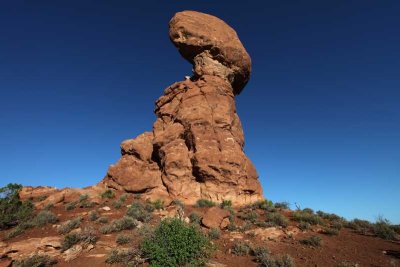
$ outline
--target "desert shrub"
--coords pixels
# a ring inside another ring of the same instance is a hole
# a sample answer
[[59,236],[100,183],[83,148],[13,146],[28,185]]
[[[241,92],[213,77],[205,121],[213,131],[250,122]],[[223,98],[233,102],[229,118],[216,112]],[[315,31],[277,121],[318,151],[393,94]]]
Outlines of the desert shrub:
[[357,219],[357,218],[347,223],[346,227],[352,229],[356,232],[360,233],[361,234],[365,234],[372,230],[373,226],[369,221],[365,220]]
[[35,254],[33,255],[28,257],[20,260],[15,261],[12,266],[21,267],[48,267],[56,264],[57,260],[47,255],[41,254]]
[[127,244],[131,241],[131,238],[128,236],[123,234],[119,234],[116,238],[116,243],[120,245]]
[[311,227],[310,223],[302,221],[298,224],[300,225],[298,226],[300,230],[304,231],[310,229]]
[[43,207],[43,210],[49,210],[53,208],[54,208],[54,204],[50,203],[46,205]]
[[114,202],[113,200],[112,206],[117,209],[120,209],[122,207],[123,203],[123,202],[119,200],[115,200]]
[[232,254],[239,256],[243,256],[247,255],[251,252],[251,248],[249,244],[245,242],[241,241],[237,241],[239,242],[235,243],[231,250],[232,252]]
[[245,224],[240,227],[240,232],[245,232],[251,229],[252,224],[248,222],[245,223]]
[[227,208],[231,208],[232,206],[232,201],[230,200],[223,200],[220,205],[220,207],[224,209]]
[[270,253],[269,249],[267,247],[261,246],[257,246],[259,247],[255,247],[252,251],[252,253],[256,258],[256,259],[260,257],[262,257],[266,255],[269,255]]
[[106,190],[102,192],[101,196],[102,198],[106,198],[110,199],[115,197],[115,193],[110,189],[106,189]]
[[72,230],[76,228],[78,228],[81,223],[82,218],[81,217],[77,217],[77,218],[69,220],[60,225],[58,229],[58,233],[61,234],[66,234],[70,232]]
[[161,221],[154,231],[154,233],[143,239],[140,247],[148,260],[151,266],[183,266],[187,265],[194,266],[200,266],[204,264],[212,251],[212,246],[208,238],[205,237],[198,228],[193,225],[188,225],[176,218],[171,218]]
[[333,235],[337,235],[339,234],[339,230],[332,228],[324,228],[322,231],[322,233],[328,235],[332,236]]
[[293,220],[300,222],[307,222],[312,225],[322,224],[322,222],[321,218],[317,215],[311,213],[307,211],[301,210],[303,211],[295,211],[293,214]]
[[164,208],[164,201],[161,200],[161,199],[157,199],[153,202],[152,203],[152,204],[154,208],[154,209],[159,210]]
[[318,236],[310,236],[310,237],[300,240],[300,243],[306,245],[315,246],[313,247],[321,246],[322,244],[322,239]]
[[193,213],[190,214],[189,217],[191,223],[197,224],[201,224],[202,217],[198,214],[193,212]]
[[231,232],[234,231],[238,230],[237,229],[237,227],[235,223],[233,222],[229,222],[231,223],[227,226],[227,230]]
[[331,224],[331,228],[338,230],[341,230],[343,226],[344,225],[340,222],[342,221],[332,221]]
[[280,209],[289,209],[290,205],[288,202],[276,202],[274,205],[275,208]]
[[28,220],[32,217],[33,213],[34,207],[31,201],[21,201],[19,196],[19,192],[22,188],[22,185],[9,183],[7,186],[0,188],[0,230],[9,228],[17,225]]
[[375,235],[381,238],[389,240],[395,240],[397,235],[395,231],[392,228],[389,221],[388,220],[381,217],[377,219],[377,221],[373,226],[373,231]]
[[134,199],[138,200],[141,199],[141,194],[139,193],[135,193],[134,195]]
[[45,210],[39,212],[33,220],[33,224],[36,226],[43,226],[47,224],[53,224],[57,222],[58,220],[57,216],[53,213],[49,211]]
[[86,244],[94,244],[97,242],[98,238],[97,231],[91,226],[87,226],[83,228],[83,229],[80,233],[80,241],[81,241]]
[[289,222],[289,220],[283,215],[277,212],[272,212],[274,213],[268,213],[266,216],[266,220],[273,225],[279,225],[277,226],[287,227]]
[[23,222],[19,224],[14,228],[12,229],[6,234],[5,239],[9,239],[15,237],[24,233],[26,229],[28,229],[34,227],[34,224],[31,222]]
[[302,212],[310,214],[314,214],[314,210],[310,208],[304,208],[302,211]]
[[197,201],[195,206],[198,207],[211,207],[216,206],[216,203],[210,200],[206,199],[201,199],[197,200]]
[[212,239],[219,239],[221,234],[220,230],[216,228],[211,228],[208,232],[208,236]]
[[142,254],[140,250],[131,248],[132,249],[115,249],[111,250],[109,254],[107,256],[106,263],[109,264],[115,264],[119,263],[124,265],[125,266],[133,267],[140,266],[146,261],[142,258]]
[[77,233],[72,233],[65,235],[61,245],[61,251],[63,252],[67,250],[76,244],[80,242],[80,235]]
[[109,221],[107,217],[100,217],[100,219],[99,217],[97,221],[100,223],[105,224],[109,222],[107,221]]
[[183,202],[177,199],[174,199],[172,202],[172,204],[178,207],[184,208],[185,206]]
[[294,267],[294,262],[292,258],[288,255],[287,254],[280,257],[274,257],[269,254],[265,254],[261,256],[256,258],[257,261],[261,267]]
[[133,218],[125,216],[124,218],[118,219],[113,220],[110,224],[103,226],[100,230],[102,234],[108,234],[114,232],[118,232],[124,230],[132,229],[136,227],[137,225],[137,223]]
[[254,223],[256,226],[263,228],[269,227],[270,225],[270,224],[264,221],[258,221]]
[[78,203],[77,201],[72,201],[74,202],[70,202],[65,205],[65,210],[69,211],[75,209]]
[[390,226],[393,230],[394,231],[398,234],[400,235],[400,225],[392,225]]
[[89,198],[90,197],[86,194],[82,194],[84,195],[80,195],[79,200],[80,203],[86,202]]
[[126,215],[130,217],[139,221],[146,222],[150,221],[152,217],[151,210],[152,212],[152,207],[150,203],[143,204],[139,202],[134,202],[128,209],[126,213]]
[[249,221],[253,223],[255,223],[259,216],[257,212],[253,210],[249,210],[249,211],[243,213],[239,215],[240,218],[244,220]]
[[89,214],[89,220],[92,221],[96,221],[99,217],[99,213],[96,211],[90,211]]
[[269,211],[273,211],[275,210],[273,202],[269,200],[265,199],[264,200],[260,200],[246,207],[246,209],[250,208],[251,209],[259,209]]
[[128,197],[128,195],[124,193],[124,194],[121,195],[119,199],[122,203],[125,203]]
[[322,211],[317,211],[316,214],[322,218],[330,221],[345,221],[345,219],[333,213],[326,213]]

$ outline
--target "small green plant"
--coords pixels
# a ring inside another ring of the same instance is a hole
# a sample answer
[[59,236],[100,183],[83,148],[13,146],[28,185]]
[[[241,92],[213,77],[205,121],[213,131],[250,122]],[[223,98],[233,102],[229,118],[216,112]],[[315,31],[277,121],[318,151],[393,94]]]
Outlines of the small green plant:
[[283,215],[277,212],[267,213],[266,218],[267,222],[273,224],[271,225],[286,227],[288,226],[289,220]]
[[123,266],[131,267],[142,266],[143,263],[145,263],[145,259],[142,258],[142,253],[140,250],[131,248],[132,249],[113,249],[107,256],[106,263],[109,264],[119,264],[117,263],[123,264]]
[[288,202],[276,202],[274,205],[275,208],[280,209],[289,209],[290,205]]
[[63,252],[67,250],[76,244],[80,242],[80,235],[76,233],[72,233],[65,235],[61,245],[61,251]]
[[79,199],[79,203],[83,203],[87,201],[89,197],[87,194],[82,194],[84,195],[80,195]]
[[198,207],[211,207],[216,206],[216,203],[210,200],[206,199],[201,199],[197,200],[197,201],[195,206]]
[[40,211],[33,220],[33,224],[36,226],[43,226],[47,224],[53,224],[57,222],[58,220],[57,216],[53,213],[49,211],[45,210]]
[[137,223],[133,218],[125,216],[124,218],[113,220],[110,224],[103,226],[100,230],[102,234],[108,234],[114,232],[119,232],[123,230],[126,230],[135,228],[137,225]]
[[208,233],[208,236],[212,239],[219,239],[221,234],[220,230],[216,228],[211,228]]
[[106,198],[110,199],[115,197],[115,193],[110,189],[106,189],[101,195],[102,198]]
[[163,209],[164,207],[164,201],[160,200],[162,199],[158,199],[156,200],[153,202],[152,202],[154,209],[159,210]]
[[317,247],[322,245],[322,239],[318,236],[310,236],[310,237],[300,240],[300,243],[305,245],[314,246],[312,247]]
[[41,195],[43,196],[38,196],[35,200],[36,202],[40,202],[43,201],[49,197],[46,195]]
[[227,226],[227,230],[231,232],[238,230],[237,229],[237,227],[235,223],[233,222],[229,222],[231,223]]
[[35,254],[33,255],[28,257],[20,260],[15,261],[12,266],[21,267],[48,267],[57,264],[57,260],[47,255],[41,254]]
[[147,203],[145,204],[143,204],[139,202],[134,202],[128,209],[126,213],[126,215],[132,218],[142,222],[148,222],[151,220],[152,216],[151,211],[153,210],[152,205]]
[[263,200],[261,200],[257,201],[246,208],[255,209],[259,209],[269,211],[271,212],[275,210],[273,202],[269,200],[265,199]]
[[123,202],[119,200],[114,200],[112,204],[114,208],[119,209],[122,207],[123,203]]
[[88,215],[89,215],[89,220],[92,221],[96,221],[99,217],[99,213],[97,211],[91,210],[93,211],[90,211]]
[[75,209],[78,203],[77,201],[72,201],[74,202],[70,202],[65,205],[65,209],[68,211]]
[[345,221],[345,219],[333,213],[326,213],[322,211],[317,211],[316,214],[322,218],[330,221],[343,221],[341,222]]
[[28,229],[34,227],[33,223],[31,222],[23,222],[19,224],[14,228],[12,229],[6,234],[5,239],[10,239],[19,235],[23,234],[27,228]]
[[249,244],[245,242],[241,241],[240,241],[236,243],[235,243],[231,250],[232,252],[232,254],[239,256],[243,256],[247,255],[251,252],[251,248]]
[[100,219],[99,217],[97,221],[102,224],[105,224],[109,222],[108,218],[106,217],[100,217]]
[[143,240],[140,246],[144,254],[149,260],[150,266],[163,266],[167,267],[180,266],[199,266],[204,265],[212,250],[212,246],[208,238],[205,237],[198,228],[193,225],[188,225],[176,218],[169,218],[160,222],[152,235],[150,235]]
[[251,229],[252,224],[248,222],[245,223],[245,224],[240,227],[240,232],[245,232]]
[[185,206],[183,202],[177,199],[174,199],[172,202],[172,204],[178,207],[184,208]]
[[220,205],[220,207],[224,209],[231,208],[232,206],[232,201],[230,200],[223,200]]
[[[300,222],[307,222],[312,225],[322,224],[322,221],[320,217],[319,216],[312,213],[306,209],[305,209],[301,211],[295,211],[293,214],[293,220]],[[304,211],[305,210],[307,211]]]
[[124,193],[124,194],[121,195],[119,199],[122,203],[125,203],[128,197],[128,195]]
[[310,223],[302,221],[301,221],[298,226],[300,230],[304,231],[310,229],[311,227]]
[[362,234],[366,234],[371,231],[373,230],[373,226],[369,221],[365,220],[357,219],[357,218],[347,223],[346,227],[352,229],[356,232]]
[[330,236],[337,235],[339,234],[339,230],[332,228],[324,228],[322,231],[323,234],[330,235]]
[[270,254],[270,252],[268,248],[263,246],[257,246],[259,247],[256,247],[252,250],[252,254],[257,258],[255,259],[261,258]]
[[96,243],[98,239],[98,235],[96,229],[91,226],[87,226],[83,228],[83,229],[80,233],[80,241],[81,241],[86,244],[94,244]]
[[253,254],[261,267],[292,267],[294,266],[294,262],[292,258],[288,255],[287,254],[280,257],[272,257],[267,247],[255,247],[257,248],[253,249]]
[[396,233],[391,226],[390,222],[382,217],[379,217],[376,222],[373,226],[373,231],[375,235],[381,238],[388,240],[395,240],[397,235]]
[[135,193],[134,195],[134,199],[137,200],[141,199],[141,194],[139,193]]
[[58,233],[61,234],[66,234],[70,232],[72,230],[79,227],[81,223],[82,219],[81,217],[77,217],[77,218],[69,220],[60,225],[58,229]]
[[46,205],[43,207],[43,210],[49,210],[53,208],[54,208],[54,204],[50,203]]
[[193,214],[192,212],[189,216],[190,222],[196,224],[200,225],[201,223],[202,217],[198,214],[193,212]]
[[128,236],[123,234],[119,234],[121,235],[118,235],[116,239],[116,243],[120,245],[128,244],[131,240],[132,239]]
[[14,184],[10,183],[7,186],[0,188],[0,230],[9,228],[15,226],[28,220],[33,217],[33,213],[34,207],[31,201],[21,201],[19,196],[19,192],[22,188],[22,185],[18,184]]
[[239,215],[240,218],[246,221],[250,221],[251,223],[255,223],[259,216],[257,212],[253,210],[248,210],[250,211],[247,211]]
[[314,214],[314,210],[310,208],[304,208],[302,211],[303,213]]
[[332,221],[331,224],[331,228],[338,230],[341,230],[343,226],[342,222],[340,221]]

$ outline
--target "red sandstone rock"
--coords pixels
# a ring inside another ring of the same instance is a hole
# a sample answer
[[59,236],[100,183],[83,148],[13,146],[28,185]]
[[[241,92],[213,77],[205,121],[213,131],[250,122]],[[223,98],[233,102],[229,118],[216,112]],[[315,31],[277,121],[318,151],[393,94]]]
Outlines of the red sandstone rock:
[[139,192],[151,199],[163,198],[178,199],[193,205],[200,197],[215,201],[230,200],[236,205],[250,203],[262,198],[262,191],[255,168],[243,152],[244,136],[240,120],[235,108],[234,95],[241,91],[249,78],[251,67],[251,60],[237,36],[235,31],[218,18],[209,15],[191,11],[184,11],[176,14],[170,23],[170,37],[183,56],[194,64],[194,78],[172,84],[157,101],[155,111],[157,118],[152,132],[147,132],[133,139],[124,141],[121,145],[122,158],[115,164],[110,167],[105,178],[100,185],[130,192]]
[[202,224],[208,228],[215,228],[219,229],[220,228],[222,229],[226,227],[224,220],[230,216],[230,212],[224,209],[223,209],[216,207],[211,207],[211,208],[207,210],[202,219]]

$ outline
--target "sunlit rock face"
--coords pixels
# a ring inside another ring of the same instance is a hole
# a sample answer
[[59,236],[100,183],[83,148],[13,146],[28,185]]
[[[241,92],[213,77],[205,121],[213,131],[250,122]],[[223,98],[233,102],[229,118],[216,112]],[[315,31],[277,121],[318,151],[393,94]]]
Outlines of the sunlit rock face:
[[234,97],[241,92],[249,79],[251,68],[251,59],[233,29],[223,21],[210,15],[192,11],[184,11],[176,14],[169,23],[169,37],[183,57],[193,64],[193,76],[183,81],[177,82],[165,89],[164,94],[156,102],[155,113],[157,118],[153,126],[153,131],[144,133],[133,139],[124,141],[121,145],[122,158],[114,165],[110,166],[106,176],[100,184],[109,187],[130,192],[142,193],[152,198],[164,198],[179,199],[187,203],[194,203],[199,197],[215,201],[230,200],[237,205],[253,202],[262,198],[262,191],[255,168],[243,151],[244,135],[240,120],[236,111]]

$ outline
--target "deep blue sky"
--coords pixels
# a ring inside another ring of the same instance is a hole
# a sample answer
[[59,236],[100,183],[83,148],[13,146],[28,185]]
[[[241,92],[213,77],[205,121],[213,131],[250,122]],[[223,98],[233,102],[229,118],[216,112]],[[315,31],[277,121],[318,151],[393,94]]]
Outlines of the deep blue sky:
[[103,178],[109,165],[119,160],[119,143],[152,128],[154,102],[167,86],[191,73],[191,67],[178,53],[168,38],[168,22],[175,12],[188,9],[210,13],[223,19],[235,28],[252,58],[253,70],[251,80],[241,95],[236,98],[246,137],[246,152],[257,167],[266,197],[275,201],[285,201],[305,207],[337,213],[348,218],[358,217],[373,220],[381,214],[395,223],[400,223],[400,12],[400,1],[196,1],[97,1],[3,1],[0,6],[0,186],[13,182],[29,185],[48,185],[60,187],[79,187],[91,185]]

